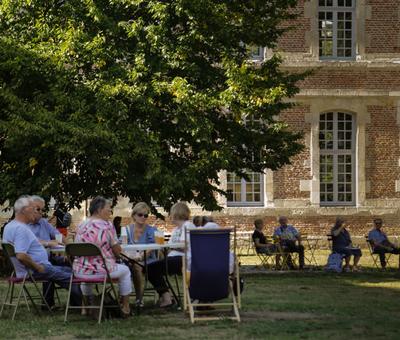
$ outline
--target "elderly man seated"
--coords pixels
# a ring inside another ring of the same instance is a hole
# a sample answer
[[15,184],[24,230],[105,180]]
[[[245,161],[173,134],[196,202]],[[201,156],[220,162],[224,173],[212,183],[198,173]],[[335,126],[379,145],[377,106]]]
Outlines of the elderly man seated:
[[[27,269],[33,270],[33,277],[37,279],[41,279],[56,283],[63,288],[68,289],[70,280],[71,270],[69,267],[65,267],[52,265],[49,261],[47,252],[31,230],[29,224],[35,222],[41,214],[41,209],[30,196],[22,196],[16,200],[14,205],[15,219],[8,223],[5,228],[3,242],[10,243],[14,245],[16,256],[13,260],[15,264],[17,277],[23,277],[26,273]],[[71,295],[71,303],[77,305],[81,305],[81,293],[78,285],[73,285]],[[54,306],[54,298],[48,294],[44,297],[50,307]]]
[[[276,228],[273,234],[274,238],[278,239],[282,248],[284,252],[288,253],[292,253],[294,252],[299,254],[299,269],[304,269],[304,247],[301,243],[301,238],[300,234],[296,228],[291,225],[288,225],[288,219],[284,216],[280,216],[278,220],[280,225],[280,226]],[[289,254],[288,260],[288,264],[291,269],[295,268]],[[298,244],[295,244],[297,240]]]
[[381,218],[375,218],[374,221],[374,228],[370,231],[368,235],[368,239],[371,244],[374,253],[379,254],[380,261],[382,268],[386,268],[386,259],[385,254],[388,253],[396,254],[400,254],[400,248],[398,247],[388,240],[387,235],[381,230],[382,228],[383,222]]
[[[42,217],[42,212],[44,211],[45,203],[44,199],[39,196],[33,195],[31,197],[38,212],[35,217],[34,221],[28,225],[31,230],[36,237],[42,245],[46,248],[56,247],[61,243],[66,243],[65,237],[52,225],[48,221],[48,220]],[[61,242],[60,242],[55,239],[60,236]],[[56,263],[51,262],[55,265]]]

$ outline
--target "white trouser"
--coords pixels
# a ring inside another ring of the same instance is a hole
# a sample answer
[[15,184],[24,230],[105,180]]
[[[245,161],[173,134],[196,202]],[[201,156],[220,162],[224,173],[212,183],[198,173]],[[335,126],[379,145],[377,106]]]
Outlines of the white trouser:
[[[112,279],[117,279],[118,277],[119,293],[121,296],[125,296],[129,295],[132,291],[131,277],[131,273],[129,269],[126,265],[121,264],[117,264],[117,269],[111,272],[110,275]],[[81,288],[82,294],[85,296],[92,295],[93,284],[82,283]],[[99,277],[98,275],[80,275],[76,277],[83,278],[89,278],[87,279]]]

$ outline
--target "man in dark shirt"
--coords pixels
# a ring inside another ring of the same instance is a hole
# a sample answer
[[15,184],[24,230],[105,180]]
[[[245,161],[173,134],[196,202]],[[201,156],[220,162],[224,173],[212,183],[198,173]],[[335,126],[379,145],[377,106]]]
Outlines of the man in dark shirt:
[[334,252],[341,254],[345,257],[345,264],[344,271],[351,271],[350,262],[351,256],[354,256],[353,263],[353,271],[359,271],[358,263],[362,255],[361,250],[358,248],[353,246],[349,232],[345,228],[345,222],[343,218],[339,217],[336,220],[335,224],[331,230],[332,238],[332,248]]

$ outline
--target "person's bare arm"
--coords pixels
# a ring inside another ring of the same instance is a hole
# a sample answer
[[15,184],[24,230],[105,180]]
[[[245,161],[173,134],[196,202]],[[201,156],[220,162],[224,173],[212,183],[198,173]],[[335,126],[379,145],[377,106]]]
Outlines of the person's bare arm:
[[40,273],[43,273],[45,270],[44,266],[41,265],[33,261],[31,257],[28,255],[24,253],[16,253],[16,258],[21,262],[27,267],[36,271]]
[[119,257],[122,251],[122,250],[121,246],[117,243],[112,246],[112,250],[115,256],[118,257]]
[[39,240],[39,241],[43,246],[44,247],[56,247],[58,244],[59,243],[55,240],[46,241],[42,240]]

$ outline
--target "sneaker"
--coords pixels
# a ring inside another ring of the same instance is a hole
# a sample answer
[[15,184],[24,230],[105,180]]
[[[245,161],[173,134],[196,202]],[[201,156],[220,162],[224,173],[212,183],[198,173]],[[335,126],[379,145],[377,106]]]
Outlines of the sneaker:
[[349,267],[344,267],[343,271],[346,272],[351,272],[351,268]]
[[143,300],[138,299],[137,301],[136,299],[135,305],[136,303],[136,307],[142,308],[144,307],[144,303]]

